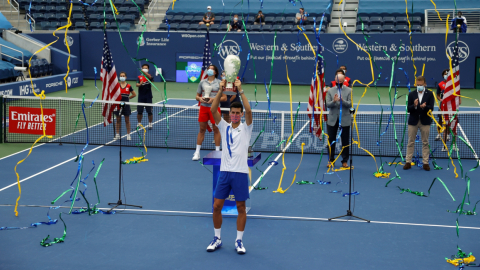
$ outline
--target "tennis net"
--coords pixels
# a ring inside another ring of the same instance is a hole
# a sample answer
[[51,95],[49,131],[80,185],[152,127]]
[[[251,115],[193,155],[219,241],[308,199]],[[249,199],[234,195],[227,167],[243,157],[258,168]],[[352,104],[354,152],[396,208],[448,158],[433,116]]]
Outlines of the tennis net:
[[[88,143],[92,145],[119,145],[119,140],[114,140],[114,124],[104,127],[102,112],[105,101],[97,100],[92,104],[93,100],[85,100],[85,118],[82,112],[82,99],[48,97],[41,102],[44,109],[53,109],[47,112],[55,114],[55,123],[46,123],[52,138],[43,138],[40,143],[54,143],[83,144]],[[129,103],[131,111],[130,120],[130,130],[131,140],[126,140],[127,131],[123,117],[121,127],[122,145],[134,147],[143,145],[143,130],[137,130],[137,106],[151,106],[153,113],[153,128],[147,130],[144,144],[148,147],[163,147],[189,149],[195,149],[198,130],[198,106],[179,106],[160,103],[156,104]],[[305,142],[304,153],[327,153],[328,147],[326,136],[322,140],[311,134],[311,114],[305,111],[293,112],[293,119],[289,111],[279,111],[253,110],[254,129],[252,135],[251,142],[254,151],[265,152],[284,152],[301,153],[301,144]],[[357,130],[353,128],[353,139],[360,143],[361,147],[376,156],[396,157],[401,153],[405,157],[408,138],[407,117],[405,112],[384,113],[359,111],[356,115]],[[24,121],[23,132],[16,119],[12,119],[12,112],[40,108],[40,100],[35,97],[13,96],[3,96],[2,136],[4,141],[10,143],[33,143],[39,136],[39,124],[28,126],[29,121]],[[469,159],[478,158],[476,152],[480,147],[479,127],[480,121],[480,112],[461,112],[457,113],[458,121],[457,134],[464,139],[456,138],[459,157]],[[442,151],[443,145],[442,140],[435,140],[438,134],[436,124],[431,124],[429,141],[432,154],[436,158],[448,158],[447,151]],[[201,149],[214,149],[213,132],[207,132]],[[421,140],[418,134],[415,146],[415,154],[421,156]],[[353,155],[370,155],[355,145],[352,150]],[[294,127],[290,146],[281,141],[288,139],[292,133],[292,122]],[[442,112],[433,112],[434,118],[438,120]],[[148,123],[145,112],[142,123],[145,127]],[[342,146],[337,142],[337,152]],[[457,157],[455,150],[451,156]],[[451,141],[446,141],[449,148]],[[322,125],[326,128],[326,122]]]

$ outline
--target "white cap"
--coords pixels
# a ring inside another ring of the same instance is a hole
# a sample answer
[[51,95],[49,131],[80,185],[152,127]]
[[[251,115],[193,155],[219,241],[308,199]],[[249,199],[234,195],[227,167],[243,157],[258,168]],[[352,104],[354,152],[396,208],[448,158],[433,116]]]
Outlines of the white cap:
[[211,6],[207,6],[207,9],[211,9]]

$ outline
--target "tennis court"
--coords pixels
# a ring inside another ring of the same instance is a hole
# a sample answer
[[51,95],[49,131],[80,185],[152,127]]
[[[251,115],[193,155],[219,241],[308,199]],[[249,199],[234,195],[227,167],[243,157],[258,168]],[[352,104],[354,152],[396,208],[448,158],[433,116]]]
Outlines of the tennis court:
[[[376,170],[373,158],[359,152],[353,158],[355,186],[352,190],[360,192],[354,198],[354,214],[373,221],[369,223],[355,221],[326,221],[330,218],[345,214],[348,207],[348,198],[341,195],[348,190],[349,170],[326,175],[326,156],[319,162],[324,144],[318,140],[307,147],[295,181],[312,181],[312,185],[294,185],[284,194],[275,193],[281,176],[283,156],[287,168],[282,183],[283,190],[290,185],[301,157],[299,143],[311,138],[307,113],[298,114],[292,143],[283,145],[286,149],[284,157],[274,146],[291,135],[290,104],[285,102],[271,102],[272,117],[268,117],[268,102],[259,102],[255,108],[253,141],[267,123],[256,146],[262,153],[262,162],[274,151],[270,161],[277,160],[278,165],[269,162],[252,169],[252,185],[269,188],[251,191],[251,205],[244,240],[248,253],[239,257],[234,250],[236,216],[224,217],[222,238],[224,246],[213,254],[204,251],[213,235],[211,218],[212,174],[199,163],[191,160],[197,130],[194,100],[168,99],[168,128],[166,113],[160,114],[163,104],[155,108],[154,129],[146,131],[145,143],[148,147],[147,162],[123,165],[124,192],[122,198],[124,203],[142,205],[142,209],[119,209],[114,215],[98,214],[61,215],[67,227],[66,241],[44,249],[38,243],[47,236],[62,237],[63,225],[61,221],[54,225],[41,225],[36,228],[1,231],[0,236],[4,246],[0,265],[1,269],[86,268],[104,269],[119,268],[149,268],[156,264],[163,269],[199,269],[217,267],[237,269],[266,267],[283,269],[304,268],[375,269],[453,269],[443,258],[457,253],[456,244],[466,252],[480,253],[478,242],[480,229],[478,215],[459,216],[460,238],[455,237],[457,215],[446,210],[455,211],[465,192],[465,181],[455,177],[450,159],[440,158],[436,160],[442,170],[424,171],[417,167],[405,172],[399,167],[385,165],[383,169],[393,177],[398,173],[400,177],[385,185],[390,180],[372,176]],[[13,206],[18,195],[14,165],[28,153],[23,152],[0,159],[1,178],[0,183],[1,226],[24,227],[36,222],[48,221],[47,213],[52,201],[68,189],[77,171],[76,155],[85,146],[87,129],[81,120],[76,128],[72,124],[81,108],[76,101],[59,108],[71,108],[77,113],[70,113],[57,124],[62,126],[62,134],[56,135],[54,143],[45,143],[35,148],[29,158],[17,168],[23,183],[18,217],[14,217]],[[97,180],[100,202],[98,206],[106,211],[107,203],[118,201],[118,141],[113,141],[113,126],[104,128],[90,110],[96,110],[94,106],[86,111],[90,144],[84,151],[84,175],[105,159]],[[358,119],[360,139],[373,151],[380,132],[385,130],[390,114],[384,105],[384,115],[380,117],[379,105],[360,105],[363,111],[377,112]],[[123,159],[142,155],[136,145],[142,142],[143,132],[132,131],[136,125],[135,106],[131,107],[132,141],[121,141],[132,147],[122,147]],[[454,197],[455,202],[438,180],[431,188],[429,197],[422,197],[406,192],[401,194],[398,187],[426,193],[435,177],[440,177]],[[85,181],[87,188],[85,196],[92,205],[98,202],[92,173]],[[464,132],[474,149],[478,149],[478,135],[473,123],[464,125]],[[462,158],[471,154],[466,146],[459,146],[465,173],[476,166],[475,158]],[[395,105],[397,133],[401,136],[404,120],[400,121],[404,107]],[[206,155],[213,147],[213,134],[207,133],[201,156]],[[391,148],[394,131],[390,127],[383,136],[382,143]],[[378,166],[395,158],[395,149],[393,154],[376,155]],[[57,219],[60,212],[68,213],[68,207],[49,211],[52,219]],[[478,193],[471,191],[469,211],[480,198]],[[477,116],[473,113],[465,113],[465,119],[459,118],[462,125]],[[10,140],[29,140],[29,137],[7,136]],[[87,207],[83,197],[74,206]],[[460,164],[455,155],[453,161],[460,175]],[[476,191],[478,183],[472,180],[470,189]],[[331,181],[330,185],[320,185],[316,180]],[[306,104],[301,104],[299,111],[306,112]],[[297,104],[293,104],[293,115],[296,115]],[[165,148],[165,138],[170,148]],[[122,123],[122,135],[126,132]],[[432,137],[433,148],[437,147]]]

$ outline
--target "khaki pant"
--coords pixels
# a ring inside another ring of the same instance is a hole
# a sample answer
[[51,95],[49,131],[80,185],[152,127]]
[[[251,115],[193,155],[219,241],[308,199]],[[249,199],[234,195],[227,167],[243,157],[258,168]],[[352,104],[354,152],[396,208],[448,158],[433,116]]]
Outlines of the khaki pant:
[[423,164],[428,164],[430,151],[429,150],[429,141],[430,125],[422,125],[420,119],[417,125],[408,125],[408,142],[407,149],[406,162],[408,163],[412,162],[412,158],[414,154],[415,146],[415,142],[417,131],[420,130],[422,145],[422,152]]

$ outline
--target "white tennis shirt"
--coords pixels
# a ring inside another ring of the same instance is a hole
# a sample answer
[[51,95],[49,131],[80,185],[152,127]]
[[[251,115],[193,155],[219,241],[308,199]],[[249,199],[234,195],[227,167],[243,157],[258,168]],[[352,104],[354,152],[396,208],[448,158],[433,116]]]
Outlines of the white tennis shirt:
[[249,125],[241,122],[238,127],[234,128],[222,118],[221,122],[217,126],[220,132],[222,141],[222,154],[220,171],[236,172],[249,174],[248,163],[248,150],[253,128],[253,122]]

